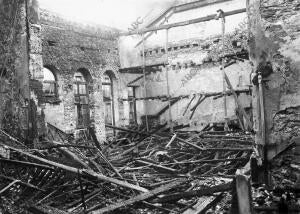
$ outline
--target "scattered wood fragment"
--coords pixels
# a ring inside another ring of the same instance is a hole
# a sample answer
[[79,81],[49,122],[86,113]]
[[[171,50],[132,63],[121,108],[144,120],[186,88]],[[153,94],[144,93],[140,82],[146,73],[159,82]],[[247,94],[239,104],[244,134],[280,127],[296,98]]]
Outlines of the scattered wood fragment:
[[170,190],[170,189],[174,188],[187,181],[186,179],[179,179],[173,182],[157,188],[146,193],[141,194],[135,197],[128,200],[124,201],[105,207],[105,208],[94,211],[93,210],[97,209],[97,206],[93,207],[88,210],[88,212],[90,212],[93,214],[99,214],[112,211],[125,206],[131,205],[137,202],[145,200]]
[[[80,173],[81,175],[90,176],[100,180],[108,182],[117,184],[118,185],[139,191],[144,192],[148,192],[148,190],[144,188],[138,186],[122,181],[102,175],[96,173],[91,171],[85,170],[79,170],[76,168],[68,166],[58,163],[51,161],[45,159],[31,154],[15,148],[10,146],[7,146],[11,149],[22,154],[37,160],[55,167],[57,167],[73,173]],[[3,144],[0,142],[1,145],[5,145]]]
[[154,199],[153,202],[158,203],[163,203],[177,201],[183,198],[199,197],[208,195],[212,195],[213,193],[222,192],[228,191],[232,189],[232,183],[230,182],[228,183],[222,184],[211,187],[204,188],[204,189],[188,191],[189,192],[182,192],[164,196],[161,198]]

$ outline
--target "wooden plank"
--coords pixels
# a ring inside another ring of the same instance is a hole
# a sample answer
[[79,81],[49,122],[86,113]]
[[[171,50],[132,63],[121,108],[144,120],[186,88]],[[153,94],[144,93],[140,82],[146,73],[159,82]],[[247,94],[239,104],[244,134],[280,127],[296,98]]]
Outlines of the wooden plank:
[[[123,181],[113,178],[102,175],[94,172],[90,170],[78,170],[77,168],[64,165],[65,164],[56,163],[56,162],[45,159],[31,154],[15,148],[11,146],[6,145],[7,147],[21,154],[25,155],[34,159],[50,165],[56,167],[60,168],[67,171],[74,173],[80,173],[81,175],[90,176],[102,181],[106,181],[107,182],[112,183],[128,188],[136,190],[142,192],[148,192],[148,190],[142,187],[131,184],[127,182]],[[1,145],[5,145],[1,141],[0,143]]]
[[24,181],[14,179],[14,178],[3,175],[0,174],[0,178],[12,181],[12,182],[16,182],[15,181],[20,184],[27,187],[40,191],[45,192],[45,190],[33,185],[29,183],[23,182]]
[[251,193],[251,187],[247,177],[243,174],[242,175],[241,170],[237,170],[236,177],[236,189],[238,202],[239,212],[241,214],[253,214],[252,202]]
[[253,129],[253,125],[252,122],[251,122],[249,117],[245,111],[241,103],[238,98],[236,93],[230,81],[229,80],[229,79],[225,72],[224,74],[224,77],[228,86],[229,86],[229,88],[234,97],[235,101],[236,102],[238,107],[238,111],[243,115],[246,121],[247,127],[248,127],[250,131],[251,130]]
[[190,208],[186,210],[186,211],[182,213],[185,214],[196,214],[200,213],[203,209],[213,201],[214,201],[215,197],[213,196],[205,196],[198,199],[198,200],[196,204]]
[[250,159],[245,157],[241,157],[239,158],[231,158],[219,159],[203,160],[187,161],[177,162],[162,164],[163,165],[168,165],[185,164],[202,163],[215,163],[231,161],[241,161]]
[[93,214],[99,214],[107,212],[110,212],[122,207],[134,204],[134,203],[142,201],[155,196],[162,193],[167,191],[180,185],[187,181],[187,179],[180,179],[173,182],[157,188],[146,193],[141,194],[137,196],[124,201],[118,202],[120,203],[113,204],[101,209],[93,211],[91,211],[95,209],[95,207],[88,210],[88,212],[90,212]]
[[195,106],[190,109],[192,112],[192,113],[189,118],[191,120],[197,108],[206,98],[205,94],[204,96],[200,96],[199,99],[195,105]]
[[170,195],[165,195],[164,197],[155,199],[155,200],[152,201],[156,203],[161,203],[177,201],[181,199],[186,198],[199,197],[207,195],[212,195],[213,193],[220,192],[228,191],[232,189],[232,182],[227,183],[210,187],[204,188],[202,189],[189,191],[185,192],[181,192]]
[[[155,31],[177,27],[184,26],[197,23],[202,22],[213,20],[215,20],[216,16],[216,14],[213,14],[203,17],[185,21],[159,26],[150,27],[145,29],[138,30],[127,33],[122,33],[119,35],[124,36],[139,34],[142,34],[148,32]],[[246,12],[246,8],[241,8],[243,9],[239,9],[227,12],[224,13],[224,16],[228,16]]]
[[194,99],[195,99],[196,95],[193,95],[193,96],[187,105],[184,111],[182,116],[184,116],[188,109]]
[[158,171],[163,171],[167,173],[173,174],[179,172],[175,169],[167,167],[152,163],[142,160],[136,160],[136,162],[143,164],[150,165],[148,166],[152,167]]

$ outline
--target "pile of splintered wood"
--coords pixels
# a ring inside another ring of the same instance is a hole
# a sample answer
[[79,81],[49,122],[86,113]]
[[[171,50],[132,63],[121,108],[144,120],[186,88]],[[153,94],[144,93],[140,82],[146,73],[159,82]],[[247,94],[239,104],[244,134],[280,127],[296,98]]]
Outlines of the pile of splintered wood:
[[111,126],[109,127],[119,131],[118,138],[104,144],[98,143],[91,128],[85,139],[76,141],[71,137],[53,127],[48,137],[37,143],[34,149],[27,147],[22,143],[2,130],[0,137],[0,145],[9,151],[9,157],[1,158],[0,188],[1,202],[0,211],[11,213],[134,213],[200,213],[212,209],[219,210],[220,213],[224,211],[224,207],[230,206],[230,195],[232,188],[232,180],[237,169],[244,166],[248,162],[252,152],[253,140],[249,134],[234,132],[213,131],[203,132],[173,133],[165,132],[162,125],[147,132],[143,128],[127,129]]

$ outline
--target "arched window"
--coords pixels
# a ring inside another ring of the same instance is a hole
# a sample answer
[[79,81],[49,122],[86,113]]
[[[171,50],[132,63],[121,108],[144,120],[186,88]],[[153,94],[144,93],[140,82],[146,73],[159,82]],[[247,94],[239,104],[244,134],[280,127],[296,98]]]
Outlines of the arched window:
[[56,78],[52,71],[47,68],[44,67],[43,70],[44,77],[43,82],[43,91],[45,96],[51,96],[49,97],[57,96],[57,87]]
[[81,72],[77,71],[74,76],[74,83],[75,85],[74,90],[74,94],[77,95],[87,95],[87,84],[86,80],[84,76]]
[[75,72],[73,79],[74,85],[73,89],[74,89],[75,102],[77,114],[77,128],[81,128],[88,127],[90,122],[89,99],[88,87],[90,86],[91,82],[91,77],[89,73],[86,69],[79,69],[79,70]]
[[113,96],[113,86],[112,81],[110,77],[107,73],[104,73],[102,77],[102,84],[103,98],[105,106],[105,123],[110,124],[114,124],[114,114],[113,107],[114,109]]

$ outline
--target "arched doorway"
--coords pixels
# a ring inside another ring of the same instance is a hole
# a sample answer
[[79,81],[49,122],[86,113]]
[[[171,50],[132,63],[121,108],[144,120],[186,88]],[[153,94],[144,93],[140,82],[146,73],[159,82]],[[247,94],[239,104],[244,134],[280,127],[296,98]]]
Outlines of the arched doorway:
[[90,73],[85,69],[79,69],[79,70],[75,72],[74,77],[74,88],[73,86],[75,99],[76,113],[77,118],[76,121],[76,127],[79,128],[85,128],[89,126],[90,122],[89,100],[89,94],[91,93],[90,88],[92,81],[92,79]]
[[113,80],[113,74],[108,71],[104,73],[102,77],[102,84],[103,98],[104,104],[105,118],[105,122],[106,124],[115,125],[115,121],[114,102]]

